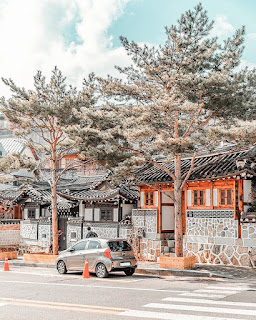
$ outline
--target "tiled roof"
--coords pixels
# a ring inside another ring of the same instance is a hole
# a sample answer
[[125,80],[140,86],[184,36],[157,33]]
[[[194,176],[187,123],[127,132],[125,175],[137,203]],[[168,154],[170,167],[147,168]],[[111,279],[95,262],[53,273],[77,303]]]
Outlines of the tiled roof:
[[0,143],[2,146],[4,150],[5,154],[17,153],[21,154],[25,147],[21,140],[20,140],[16,138],[2,138],[4,139],[0,139]]
[[[211,154],[198,156],[195,161],[194,165],[194,169],[189,178],[189,180],[203,180],[221,178],[230,176],[230,177],[239,175],[242,177],[248,176],[249,177],[256,176],[256,147],[250,149],[237,151],[235,152],[225,151]],[[164,171],[160,168],[153,165],[149,165],[141,168],[137,171],[135,180],[129,182],[136,183],[136,180],[147,183],[156,183],[158,182],[163,183],[172,181],[171,177]],[[181,175],[185,175],[189,171],[192,157],[182,158],[181,165]],[[173,173],[174,173],[175,165],[174,160],[167,164],[163,161],[159,160],[158,163]]]

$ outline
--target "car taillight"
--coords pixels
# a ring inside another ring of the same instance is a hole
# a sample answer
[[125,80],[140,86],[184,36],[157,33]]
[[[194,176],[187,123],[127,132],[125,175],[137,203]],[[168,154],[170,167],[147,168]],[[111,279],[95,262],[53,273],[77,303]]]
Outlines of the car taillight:
[[107,258],[111,259],[112,258],[111,255],[111,249],[109,248],[105,250],[104,253]]

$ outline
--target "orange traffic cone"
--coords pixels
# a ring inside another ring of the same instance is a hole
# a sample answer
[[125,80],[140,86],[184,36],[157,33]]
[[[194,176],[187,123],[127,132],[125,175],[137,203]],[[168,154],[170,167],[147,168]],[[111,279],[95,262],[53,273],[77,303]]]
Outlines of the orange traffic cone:
[[89,272],[88,259],[86,259],[84,268],[83,273],[83,278],[90,278]]
[[8,258],[6,256],[4,266],[4,271],[10,271],[9,266]]

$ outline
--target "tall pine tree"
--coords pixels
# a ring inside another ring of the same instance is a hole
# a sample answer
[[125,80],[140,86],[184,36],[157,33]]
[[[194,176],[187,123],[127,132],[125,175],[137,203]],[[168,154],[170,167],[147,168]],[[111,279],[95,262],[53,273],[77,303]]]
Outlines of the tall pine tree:
[[[12,79],[3,79],[4,83],[9,87],[13,96],[9,99],[2,98],[0,102],[3,112],[11,123],[16,125],[15,133],[23,138],[26,142],[35,152],[38,158],[38,162],[34,167],[40,170],[49,164],[50,170],[50,178],[46,177],[51,187],[52,232],[53,236],[53,254],[58,254],[58,225],[57,202],[57,184],[62,175],[66,170],[71,168],[71,165],[59,171],[59,166],[62,159],[69,150],[75,147],[75,142],[69,139],[65,131],[67,127],[78,122],[78,118],[74,115],[83,107],[91,108],[94,103],[94,77],[89,75],[89,78],[85,83],[83,90],[79,92],[74,88],[66,85],[66,78],[62,75],[61,71],[55,68],[48,83],[40,71],[34,76],[34,90],[28,90],[17,87]],[[21,165],[31,167],[31,163],[27,160],[22,162],[19,158]]]
[[[246,126],[244,120],[248,122],[256,118],[255,98],[256,94],[256,75],[255,70],[239,69],[240,60],[243,50],[244,28],[237,30],[233,36],[220,43],[216,37],[210,37],[214,22],[210,22],[207,13],[199,3],[195,8],[182,14],[177,24],[166,28],[166,41],[164,45],[156,47],[146,45],[142,46],[134,42],[130,42],[122,36],[121,41],[127,53],[131,57],[132,65],[124,68],[117,67],[124,80],[114,78],[110,76],[106,79],[98,79],[101,93],[109,107],[99,107],[96,113],[86,113],[86,119],[91,118],[91,133],[96,141],[98,136],[101,142],[96,149],[86,150],[86,146],[83,142],[83,128],[76,128],[76,135],[81,134],[77,144],[86,154],[90,153],[104,164],[113,165],[118,164],[117,170],[123,174],[132,175],[133,171],[140,165],[150,163],[160,168],[167,173],[173,183],[174,188],[176,257],[183,256],[183,238],[181,205],[183,188],[194,168],[195,159],[201,151],[213,148],[222,141],[230,141],[238,143],[246,140],[249,144],[255,142],[255,124],[251,123]],[[191,154],[191,161],[190,168],[186,174],[181,175],[181,158],[186,154]],[[166,163],[174,160],[175,168],[172,172],[161,162],[157,161],[157,156],[164,157]]]

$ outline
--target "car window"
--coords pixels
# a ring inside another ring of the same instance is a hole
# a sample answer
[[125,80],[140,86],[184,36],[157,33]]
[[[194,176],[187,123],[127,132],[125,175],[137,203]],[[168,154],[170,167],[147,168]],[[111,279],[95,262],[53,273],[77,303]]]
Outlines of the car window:
[[90,240],[89,242],[88,249],[98,249],[102,248],[102,247],[99,241],[95,240]]
[[75,251],[84,250],[86,245],[86,241],[82,241],[82,242],[76,244],[71,248],[74,249]]
[[132,249],[130,245],[127,241],[110,241],[109,240],[108,245],[111,250],[111,251],[115,252],[122,251],[131,251]]

